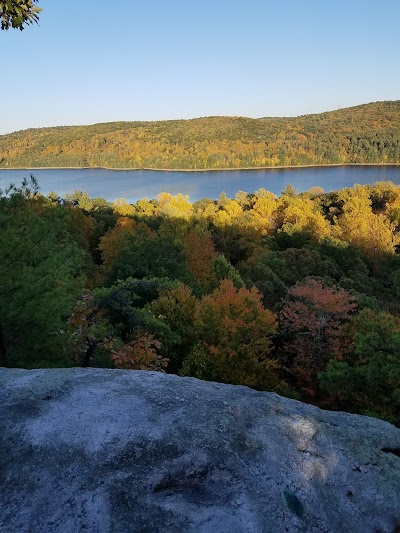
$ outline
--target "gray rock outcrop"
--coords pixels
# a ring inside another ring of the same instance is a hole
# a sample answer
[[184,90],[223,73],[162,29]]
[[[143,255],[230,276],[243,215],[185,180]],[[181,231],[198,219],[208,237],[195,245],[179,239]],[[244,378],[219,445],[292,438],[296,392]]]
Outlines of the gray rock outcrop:
[[400,527],[400,430],[388,423],[367,417],[326,411],[269,393],[260,393],[247,388],[206,382],[157,373],[93,369],[21,370],[0,370],[0,531],[6,533],[89,532],[97,533],[120,532],[283,533],[287,532],[394,533]]

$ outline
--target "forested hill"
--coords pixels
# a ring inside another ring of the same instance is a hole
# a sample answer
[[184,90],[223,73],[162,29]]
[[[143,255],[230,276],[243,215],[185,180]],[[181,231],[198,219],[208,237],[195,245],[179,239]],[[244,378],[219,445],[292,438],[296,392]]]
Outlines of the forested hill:
[[118,122],[90,125],[31,129],[0,136],[0,167],[54,167],[95,166],[133,168],[183,169],[226,168],[326,164],[367,163],[400,163],[400,100],[372,103],[325,113],[289,118],[208,117],[189,120],[174,120],[151,122]]

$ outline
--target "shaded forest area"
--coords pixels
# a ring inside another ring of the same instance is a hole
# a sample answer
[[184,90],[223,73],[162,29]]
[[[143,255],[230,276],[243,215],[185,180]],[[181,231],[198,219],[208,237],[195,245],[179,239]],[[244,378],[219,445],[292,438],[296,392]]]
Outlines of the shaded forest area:
[[400,163],[400,101],[388,101],[368,104],[324,113],[293,118],[270,118],[218,117],[152,122],[119,122],[82,126],[75,126],[32,129],[0,136],[0,168],[51,167],[90,167],[176,169],[209,169],[338,164],[369,164]]
[[386,181],[325,194],[317,187],[299,195],[288,185],[279,198],[262,188],[252,194],[240,191],[233,200],[222,194],[218,200],[205,199],[191,204],[187,196],[162,193],[155,200],[143,199],[132,205],[122,198],[111,203],[79,191],[61,200],[55,193],[41,195],[34,179],[0,194],[0,366],[33,368],[76,366],[155,370],[273,391],[327,408],[369,414],[400,424],[400,187]]

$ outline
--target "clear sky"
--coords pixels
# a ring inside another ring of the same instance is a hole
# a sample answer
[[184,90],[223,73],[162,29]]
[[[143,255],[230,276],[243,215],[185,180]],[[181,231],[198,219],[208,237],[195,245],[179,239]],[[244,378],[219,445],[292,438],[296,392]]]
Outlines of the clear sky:
[[400,0],[156,0],[41,0],[40,26],[30,26],[22,32],[16,30],[0,31],[0,93],[1,99],[0,134],[31,127],[96,123],[118,120],[154,120],[219,115],[248,116],[289,116],[320,112],[380,100],[400,100]]

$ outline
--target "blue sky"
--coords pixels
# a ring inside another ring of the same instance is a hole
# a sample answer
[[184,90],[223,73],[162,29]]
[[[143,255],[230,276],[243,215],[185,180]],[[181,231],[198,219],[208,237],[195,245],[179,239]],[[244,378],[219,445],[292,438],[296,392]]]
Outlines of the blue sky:
[[0,133],[41,126],[83,124],[121,120],[154,120],[219,115],[248,116],[289,116],[320,112],[380,100],[400,100],[400,0],[302,0],[245,0],[118,0],[40,0],[42,9],[40,25],[30,27],[21,32],[14,30],[0,32],[1,72],[0,93],[2,104]]

